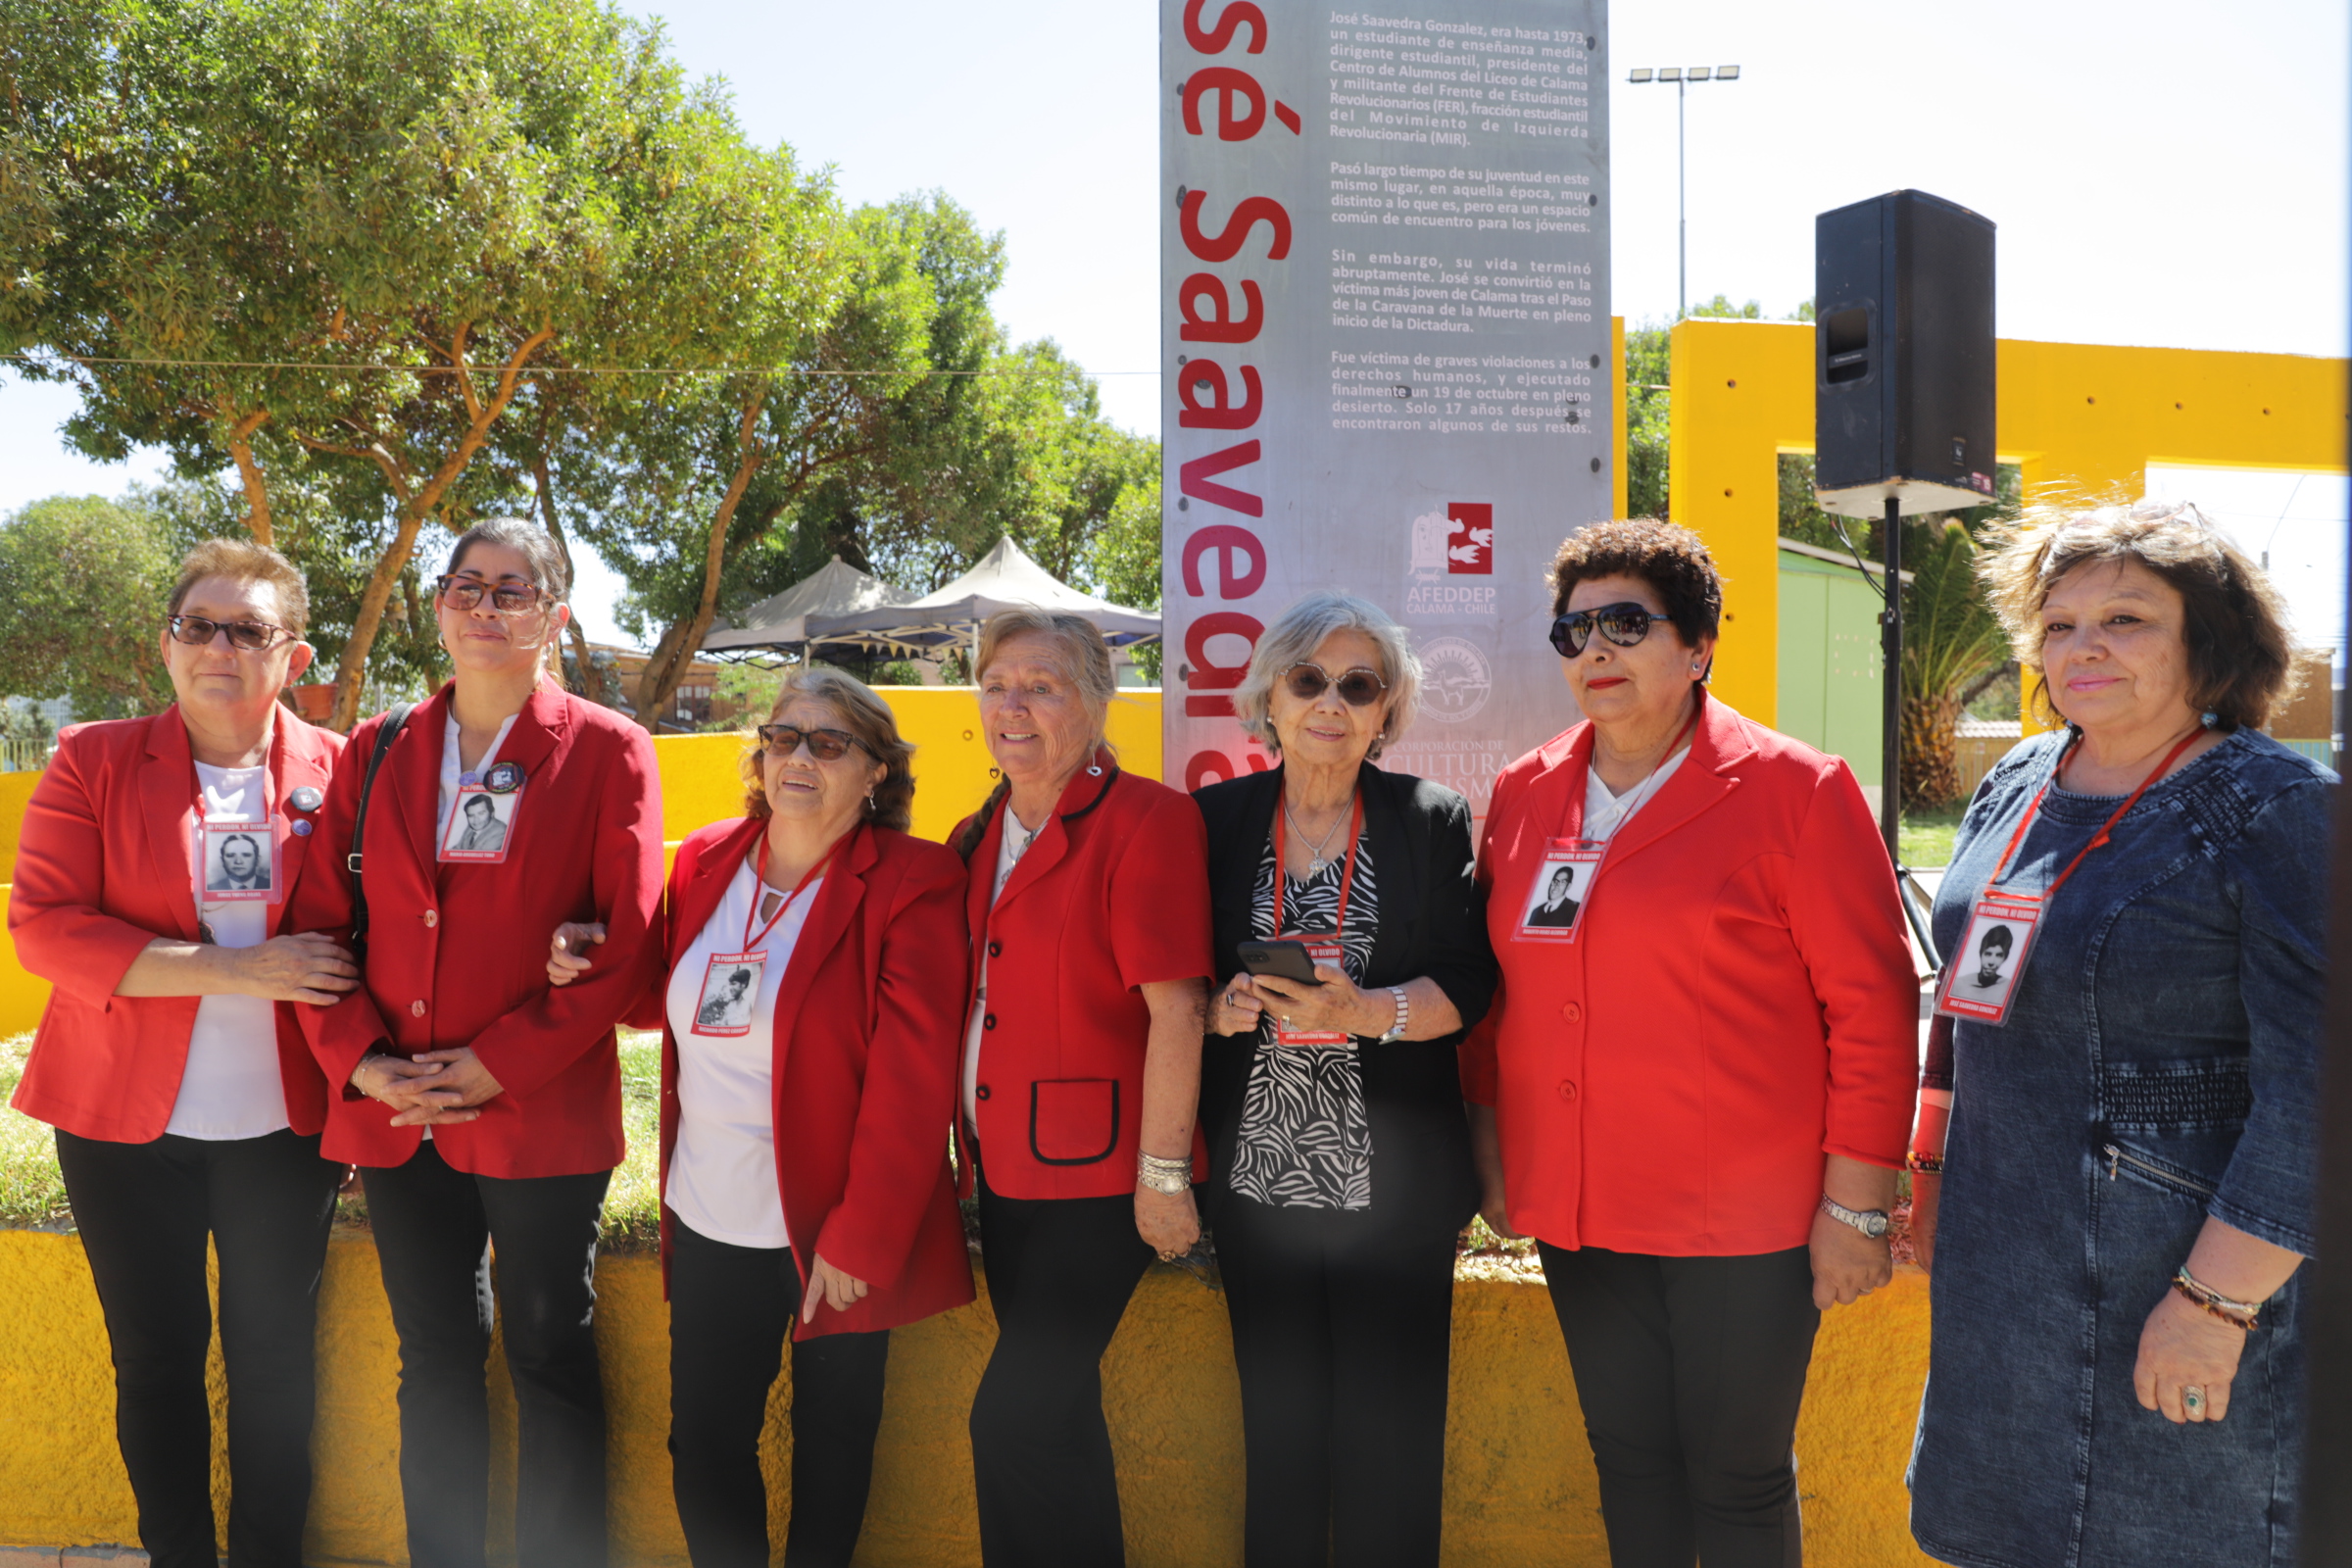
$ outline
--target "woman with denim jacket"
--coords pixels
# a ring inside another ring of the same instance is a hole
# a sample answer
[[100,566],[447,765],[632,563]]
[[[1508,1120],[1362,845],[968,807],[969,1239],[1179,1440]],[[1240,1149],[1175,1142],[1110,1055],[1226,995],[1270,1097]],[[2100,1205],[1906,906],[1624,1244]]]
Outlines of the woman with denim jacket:
[[2292,653],[2279,595],[2191,506],[2148,503],[2031,519],[1985,562],[1984,575],[2024,664],[2066,728],[2023,744],[1988,776],[1971,804],[1936,905],[1935,938],[1948,958],[1912,1156],[1920,1257],[1933,1268],[1933,1365],[1911,1468],[1914,1536],[1933,1557],[1977,1568],[2284,1568],[2294,1560],[2304,1350],[2299,1265],[2312,1246],[2329,773],[2258,730],[2292,685]]

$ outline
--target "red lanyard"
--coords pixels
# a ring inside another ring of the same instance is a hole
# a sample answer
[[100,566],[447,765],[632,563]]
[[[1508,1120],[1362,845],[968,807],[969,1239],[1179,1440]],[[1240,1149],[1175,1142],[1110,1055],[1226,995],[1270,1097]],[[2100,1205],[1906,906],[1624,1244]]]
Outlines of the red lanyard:
[[[1350,897],[1356,846],[1363,814],[1363,800],[1359,790],[1354,798],[1334,932],[1335,938],[1342,933]],[[1284,929],[1283,912],[1288,880],[1285,868],[1285,833],[1289,814],[1278,800],[1274,846],[1276,858],[1275,908],[1274,935],[1279,939]]]
[[[2203,731],[2200,725],[2182,737],[2140,784],[2123,802],[2040,896],[2046,904],[2090,853],[2108,843],[2111,830],[2152,785],[2159,781]],[[2082,739],[2079,733],[2068,743],[2051,774],[2032,802],[1985,884],[1988,891],[1996,885],[2025,838],[2065,762]]]
[[[1640,790],[1647,786],[1692,733],[1699,718],[1699,708],[1706,700],[1702,691],[1694,704],[1693,710],[1650,771],[1635,789]],[[1573,794],[1567,803],[1561,837],[1565,839],[1582,839],[1584,805],[1588,791]],[[1630,813],[1621,813],[1610,835],[1612,840],[1630,818]],[[1576,832],[1567,832],[1567,818],[1573,818]],[[1588,758],[1588,775],[1590,779],[1592,760]],[[1596,732],[1593,745],[1597,748],[1598,738]]]
[[755,952],[755,940],[762,948],[766,939],[802,893],[820,875],[836,857],[847,836],[838,841],[808,870],[758,933],[756,940],[751,930],[760,903],[769,849],[768,839],[762,833],[755,855],[755,882],[754,897],[747,911],[744,940],[740,952]]

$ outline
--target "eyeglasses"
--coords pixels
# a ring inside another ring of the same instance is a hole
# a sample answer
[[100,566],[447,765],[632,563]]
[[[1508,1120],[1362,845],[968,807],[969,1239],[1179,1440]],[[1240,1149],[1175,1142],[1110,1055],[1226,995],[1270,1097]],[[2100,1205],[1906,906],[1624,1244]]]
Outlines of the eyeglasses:
[[836,760],[844,757],[853,745],[865,751],[864,743],[849,733],[834,729],[808,729],[786,724],[767,724],[759,726],[757,733],[762,747],[770,758],[781,760],[794,755],[805,742],[811,757],[820,761]]
[[1316,663],[1302,662],[1292,666],[1283,673],[1290,694],[1309,703],[1319,699],[1335,685],[1342,700],[1350,707],[1363,708],[1378,702],[1388,685],[1376,671],[1359,666],[1351,668],[1335,678]]
[[478,579],[457,575],[444,575],[435,582],[435,591],[455,609],[468,612],[479,606],[486,591],[495,610],[510,612],[527,611],[551,597],[535,585],[488,584]]
[[1549,642],[1562,658],[1576,658],[1584,652],[1596,625],[1607,642],[1624,648],[1642,644],[1653,624],[1669,621],[1671,617],[1651,612],[1637,603],[1625,602],[1601,607],[1595,610],[1571,612],[1558,615],[1549,631]]
[[211,644],[218,633],[226,632],[231,647],[243,651],[263,651],[295,634],[280,627],[253,621],[220,621],[192,614],[174,614],[167,617],[168,628],[174,639],[182,644],[201,647]]

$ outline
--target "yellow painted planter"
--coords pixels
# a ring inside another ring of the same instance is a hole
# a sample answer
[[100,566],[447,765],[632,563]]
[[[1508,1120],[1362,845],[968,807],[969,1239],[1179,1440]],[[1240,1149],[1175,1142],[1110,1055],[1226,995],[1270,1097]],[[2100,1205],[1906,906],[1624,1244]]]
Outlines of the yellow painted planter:
[[[1526,1284],[1464,1281],[1456,1289],[1445,1555],[1447,1568],[1606,1564],[1593,1477],[1570,1376],[1544,1291]],[[113,1386],[101,1317],[78,1241],[71,1236],[0,1231],[0,1544],[50,1545],[135,1542],[134,1506],[112,1435]],[[1147,1277],[1104,1362],[1105,1401],[1116,1450],[1130,1562],[1141,1568],[1240,1563],[1244,1490],[1239,1399],[1222,1298],[1186,1275],[1157,1266]],[[1927,1356],[1926,1280],[1904,1269],[1889,1290],[1825,1319],[1797,1439],[1810,1561],[1820,1568],[1874,1568],[1928,1562],[1909,1542],[1901,1475]],[[394,1342],[370,1242],[340,1234],[329,1251],[318,1332],[318,1420],[313,1444],[317,1479],[307,1554],[318,1563],[403,1564]],[[882,1568],[943,1568],[979,1562],[965,1415],[994,1336],[984,1300],[896,1333],[872,1494],[858,1561]],[[629,1255],[600,1265],[598,1325],[610,1418],[610,1513],[615,1568],[687,1563],[668,1489],[666,1311],[654,1259]],[[493,1352],[493,1562],[513,1563],[514,1408]],[[789,1513],[789,1370],[774,1388],[762,1447],[779,1548]],[[225,1518],[226,1482],[218,1348],[214,1367],[216,1503]]]

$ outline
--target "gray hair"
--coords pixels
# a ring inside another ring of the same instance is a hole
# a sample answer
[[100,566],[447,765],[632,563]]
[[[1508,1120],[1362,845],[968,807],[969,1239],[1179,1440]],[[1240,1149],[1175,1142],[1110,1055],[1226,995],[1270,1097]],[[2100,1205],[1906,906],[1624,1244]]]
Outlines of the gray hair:
[[479,542],[513,549],[526,559],[534,584],[558,603],[568,603],[570,572],[567,558],[562,546],[544,527],[518,516],[484,519],[467,528],[454,544],[445,572],[453,575],[459,570],[469,548]]
[[1099,628],[1084,616],[1033,607],[1015,607],[993,613],[981,626],[972,669],[975,685],[995,661],[1004,641],[1023,635],[1040,636],[1054,646],[1056,661],[1093,716],[1096,746],[1103,743],[1108,708],[1117,691],[1108,646]]
[[1370,639],[1378,652],[1379,673],[1387,686],[1387,709],[1383,726],[1368,755],[1375,760],[1412,724],[1420,705],[1421,665],[1403,631],[1381,608],[1363,599],[1335,591],[1313,592],[1295,603],[1258,640],[1247,671],[1233,698],[1235,710],[1244,728],[1271,750],[1280,751],[1269,717],[1271,692],[1277,680],[1294,665],[1311,662],[1318,647],[1335,632],[1353,629]]

